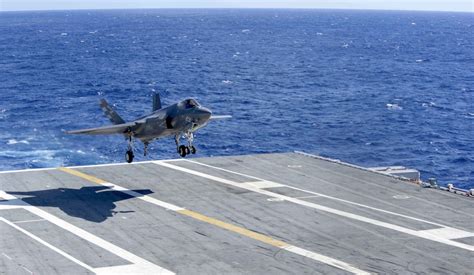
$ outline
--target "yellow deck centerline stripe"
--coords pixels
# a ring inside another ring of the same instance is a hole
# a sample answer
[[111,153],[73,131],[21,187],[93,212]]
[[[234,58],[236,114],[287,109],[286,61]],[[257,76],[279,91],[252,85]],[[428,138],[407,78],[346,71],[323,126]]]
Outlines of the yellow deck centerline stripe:
[[76,176],[87,180],[91,182],[103,185],[104,184],[108,182],[93,176],[83,173],[79,171],[68,168],[63,167],[58,169],[69,174],[75,175]]
[[359,269],[347,263],[310,251],[297,247],[263,234],[258,233],[242,227],[227,223],[211,217],[167,203],[145,195],[145,196],[114,184],[93,176],[68,168],[63,167],[58,169],[61,171],[110,188],[126,193],[144,201],[151,203],[183,215],[221,228],[238,234],[267,244],[311,259],[315,260],[346,271],[356,274],[371,274],[367,272]]
[[277,240],[265,235],[237,226],[215,219],[201,214],[190,210],[180,210],[176,212],[193,218],[219,227],[239,234],[262,242],[279,248],[283,248],[291,245],[284,242]]

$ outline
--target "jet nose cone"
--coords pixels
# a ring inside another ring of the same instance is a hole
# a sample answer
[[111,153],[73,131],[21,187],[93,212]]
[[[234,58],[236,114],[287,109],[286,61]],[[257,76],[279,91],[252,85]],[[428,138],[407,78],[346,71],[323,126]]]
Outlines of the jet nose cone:
[[207,120],[211,117],[212,113],[209,109],[202,107],[200,109],[200,115],[202,119]]

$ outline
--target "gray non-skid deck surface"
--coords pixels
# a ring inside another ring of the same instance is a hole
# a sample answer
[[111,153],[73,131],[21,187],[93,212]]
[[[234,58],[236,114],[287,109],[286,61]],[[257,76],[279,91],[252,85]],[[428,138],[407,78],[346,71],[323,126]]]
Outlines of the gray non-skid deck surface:
[[[438,273],[471,274],[474,269],[474,251],[449,243],[453,241],[473,247],[472,237],[454,238],[456,234],[474,232],[473,199],[434,190],[425,189],[381,175],[292,153],[227,157],[205,158],[165,162],[173,167],[152,163],[76,168],[76,170],[139,193],[272,238],[346,263],[358,269],[373,273]],[[248,274],[286,273],[299,274],[345,274],[350,273],[316,259],[302,256],[206,222],[184,215],[58,170],[38,171],[0,174],[0,189],[54,216],[113,244],[145,260],[178,274],[220,274],[225,273]],[[91,272],[0,219],[0,274],[83,274]],[[4,209],[0,208],[0,217],[93,268],[104,268],[130,264],[127,260],[72,233],[24,209]],[[270,185],[261,189],[325,207],[328,211],[280,199],[238,185],[269,180]],[[447,226],[444,232],[433,235],[433,239],[417,236],[417,232],[441,228]],[[357,217],[364,217],[376,222],[367,222]],[[342,211],[343,215],[333,214],[332,210]],[[271,183],[278,183],[286,186],[273,187]],[[393,228],[409,229],[408,233]],[[444,236],[441,241],[436,241],[440,234]]]

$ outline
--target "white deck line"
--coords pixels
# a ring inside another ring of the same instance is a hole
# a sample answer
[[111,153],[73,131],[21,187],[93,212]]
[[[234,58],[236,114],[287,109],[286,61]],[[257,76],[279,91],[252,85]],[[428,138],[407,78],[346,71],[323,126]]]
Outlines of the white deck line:
[[32,220],[25,220],[13,222],[11,223],[18,224],[27,223],[38,222],[47,221],[44,219],[34,219]]
[[298,255],[318,261],[340,269],[343,270],[356,274],[369,274],[371,273],[365,272],[361,272],[361,270],[354,267],[342,261],[322,255],[323,254],[316,253],[299,247],[293,246],[289,246],[283,247],[284,250],[294,253]]
[[295,197],[298,199],[302,199],[315,198],[322,197],[318,195],[311,195],[313,196],[309,196]]
[[268,188],[283,187],[285,186],[274,182],[266,181],[253,181],[251,182],[246,182],[241,184],[243,184],[257,188],[261,189]]
[[368,168],[353,164],[341,161],[342,160],[336,159],[328,158],[308,153],[300,151],[294,151],[295,154],[297,154],[308,157],[326,161],[354,168],[365,171],[374,173],[376,174],[385,176],[405,181],[405,182],[410,180],[409,179],[404,177],[398,176],[391,174],[378,171],[371,168]]
[[[289,246],[282,248],[285,250],[305,257],[310,258],[317,261],[326,263],[330,263],[331,266],[337,267],[340,269],[345,270],[351,272],[355,274],[360,274],[360,270],[357,269],[351,266],[349,266],[344,262],[335,259],[304,249],[294,246]],[[369,274],[371,273],[366,273]]]
[[473,237],[474,233],[464,231],[453,228],[437,228],[435,229],[423,230],[424,233],[429,234],[443,238],[450,239],[456,239],[469,237]]
[[88,165],[75,166],[65,167],[63,168],[78,169],[85,168],[104,167],[119,166],[132,165],[137,165],[151,163],[155,162],[153,161],[139,161],[141,162],[125,163],[108,163],[104,164]]
[[0,191],[0,201],[0,210],[16,209],[23,208],[23,201],[20,200],[15,198],[15,197],[1,190]]
[[[182,161],[182,159],[166,159],[162,160],[156,160],[142,161],[130,163],[113,163],[99,164],[87,165],[73,166],[65,167],[63,168],[78,169],[83,168],[104,167],[112,166],[131,165],[135,165],[146,164],[163,161],[171,162],[178,161]],[[60,167],[49,167],[47,168],[36,168],[24,169],[12,170],[0,171],[0,174],[19,173],[31,172],[50,171],[56,170]]]
[[15,209],[19,209],[23,207],[15,205],[1,204],[0,202],[0,210],[6,210]]
[[[132,264],[130,265],[125,265],[106,267],[96,268],[95,267],[94,272],[99,275],[128,275],[133,274],[131,275],[138,274],[147,274],[142,268],[140,265]],[[147,273],[150,274],[156,274],[154,273]]]
[[31,169],[28,169],[16,170],[0,171],[0,174],[17,173],[34,172],[45,171],[54,170],[57,168],[35,168]]
[[[279,198],[290,202],[308,207],[358,221],[382,227],[404,233],[414,236],[430,240],[452,246],[471,251],[474,251],[474,246],[469,245],[457,242],[435,235],[421,231],[414,230],[393,224],[376,220],[355,214],[339,210],[321,205],[290,197],[269,191],[256,188],[250,186],[214,176],[186,168],[181,167],[164,162],[156,162],[156,164],[172,169],[208,179],[225,184],[244,189],[265,195],[276,198]],[[208,165],[204,166],[213,167]]]
[[34,274],[34,273],[24,266],[21,266],[22,268],[30,274]]
[[174,211],[178,211],[185,210],[184,208],[156,199],[147,195],[144,195],[134,191],[128,189],[109,182],[108,182],[101,184],[113,190],[122,192],[133,197],[144,201],[161,207],[170,210]]
[[[6,199],[15,201],[16,204],[22,208],[38,216],[75,235],[91,243],[96,245],[113,254],[137,266],[137,270],[142,271],[135,274],[174,274],[174,273],[164,268],[154,264],[148,261],[103,239],[88,232],[65,221],[39,208],[33,206],[21,200],[10,194],[5,193],[4,191],[0,190],[0,196]],[[101,272],[105,272],[107,267],[99,269]],[[109,268],[118,269],[113,266]],[[94,269],[91,271],[95,272]]]

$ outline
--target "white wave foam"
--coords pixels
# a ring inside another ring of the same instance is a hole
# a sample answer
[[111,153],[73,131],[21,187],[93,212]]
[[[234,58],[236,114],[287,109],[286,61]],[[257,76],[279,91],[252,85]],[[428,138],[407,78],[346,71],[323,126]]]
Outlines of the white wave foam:
[[244,29],[243,28],[242,33],[247,33],[251,31],[248,29]]
[[15,139],[10,139],[9,141],[8,139],[7,145],[22,144],[30,144],[29,141],[25,140],[21,140],[19,141]]
[[437,105],[433,102],[428,102],[430,103],[422,103],[422,106],[425,107],[432,107]]
[[69,34],[65,32],[60,34],[62,36],[67,36]]
[[402,110],[403,108],[397,104],[395,104],[387,103],[386,105],[387,109],[392,110]]
[[7,111],[7,109],[0,109],[0,119],[3,119],[7,117],[8,116]]
[[232,84],[233,82],[229,80],[223,80],[222,83],[225,84]]
[[53,159],[54,155],[55,155],[56,151],[50,150],[44,150],[24,151],[14,151],[9,150],[5,151],[0,151],[0,157],[24,158],[36,158],[49,159]]
[[0,157],[14,159],[15,161],[20,160],[27,167],[31,167],[32,164],[35,167],[56,167],[63,166],[65,162],[64,158],[57,154],[65,150],[45,150],[23,151],[18,151],[8,150],[6,151],[0,151]]

